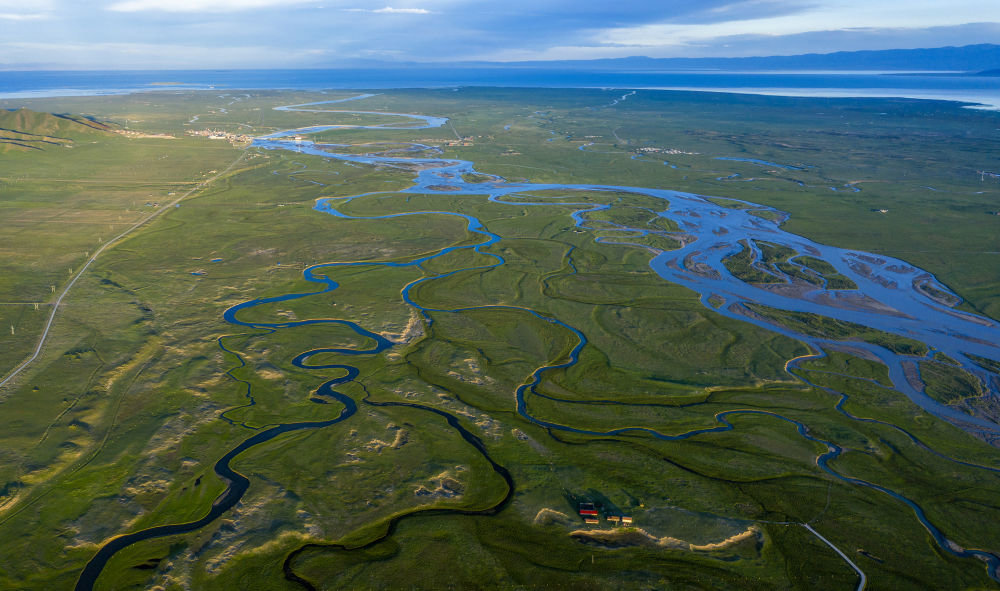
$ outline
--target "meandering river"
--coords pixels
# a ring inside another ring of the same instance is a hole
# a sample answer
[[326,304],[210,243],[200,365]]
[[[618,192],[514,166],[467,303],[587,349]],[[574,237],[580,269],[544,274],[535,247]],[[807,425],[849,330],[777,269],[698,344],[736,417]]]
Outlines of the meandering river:
[[[262,149],[291,151],[360,164],[418,167],[413,184],[402,193],[470,195],[523,207],[557,203],[543,198],[513,200],[512,195],[548,191],[609,191],[635,193],[663,200],[664,206],[657,214],[676,223],[676,232],[617,226],[618,238],[597,241],[626,243],[654,233],[674,238],[683,246],[651,256],[650,267],[663,279],[697,291],[703,304],[714,312],[798,339],[813,348],[816,357],[845,343],[802,334],[749,312],[748,303],[851,322],[927,344],[929,352],[921,359],[853,339],[848,345],[885,363],[894,387],[928,412],[971,429],[1000,436],[1000,426],[987,418],[971,416],[933,400],[922,389],[915,363],[943,352],[990,388],[992,375],[967,355],[1000,361],[1000,325],[993,320],[953,309],[960,299],[928,273],[898,259],[820,244],[780,228],[786,214],[766,206],[729,199],[736,207],[724,207],[703,196],[663,189],[593,184],[518,183],[475,171],[473,162],[442,158],[336,153],[336,146],[286,138],[339,129],[423,129],[445,125],[447,118],[410,114],[322,109],[318,107],[371,97],[362,95],[345,99],[282,107],[278,110],[388,116],[403,119],[409,125],[319,125],[279,132],[257,138],[252,145]],[[375,343],[368,349],[327,348],[302,352],[291,362],[302,369],[343,369],[344,376],[325,382],[315,393],[316,400],[340,403],[344,408],[337,418],[325,421],[290,423],[259,431],[219,459],[214,472],[229,485],[203,518],[189,523],[161,526],[119,536],[107,542],[87,565],[75,588],[89,591],[112,555],[137,541],[193,531],[207,525],[234,506],[249,488],[250,481],[230,467],[230,462],[247,449],[289,431],[322,428],[344,421],[356,412],[356,401],[332,388],[355,379],[359,370],[348,364],[311,365],[307,361],[317,354],[375,355],[393,346],[391,340],[348,319],[335,319],[276,322],[249,322],[239,319],[239,312],[259,305],[302,298],[338,289],[337,282],[328,275],[340,267],[361,265],[415,266],[458,249],[472,249],[492,260],[478,270],[504,265],[503,256],[483,250],[504,240],[471,215],[447,211],[421,211],[362,218],[377,219],[416,215],[442,215],[463,218],[469,231],[483,237],[477,244],[447,248],[410,262],[322,263],[304,270],[304,278],[320,286],[319,291],[250,300],[224,311],[224,319],[235,326],[275,331],[307,324],[329,323],[345,326]],[[558,319],[524,307],[494,306],[524,311],[573,333],[577,342],[566,360],[539,367],[513,395],[513,403],[521,417],[550,429],[606,436],[637,430],[661,439],[674,440],[733,429],[732,416],[761,415],[784,420],[804,438],[828,449],[815,460],[820,469],[844,482],[877,490],[907,505],[943,551],[962,557],[975,557],[986,563],[988,574],[996,580],[1000,557],[992,552],[965,549],[951,542],[915,501],[886,487],[841,474],[829,465],[843,450],[837,443],[813,437],[804,423],[768,411],[734,410],[716,414],[717,426],[680,433],[665,433],[652,429],[622,428],[604,432],[588,431],[532,417],[526,402],[529,396],[545,396],[535,390],[545,372],[574,365],[587,341],[584,332]],[[743,281],[728,271],[723,261],[746,247],[760,254],[758,243],[784,246],[796,252],[787,262],[808,275],[799,257],[821,258],[858,287],[854,289],[826,289],[826,283],[783,290]],[[369,405],[414,407],[444,417],[466,441],[484,455],[507,484],[507,494],[493,506],[479,511],[443,510],[471,514],[489,514],[502,508],[510,499],[515,485],[508,471],[491,459],[483,443],[460,425],[457,418],[439,409],[408,403],[376,403],[364,399]],[[430,308],[410,298],[414,286],[470,269],[463,269],[419,279],[402,288],[402,299],[432,323],[432,312],[458,312],[484,307],[445,309]],[[557,201],[574,209],[572,216],[577,228],[608,231],[608,223],[592,227],[587,214],[613,206]],[[339,210],[346,203],[372,194],[319,200],[315,209],[334,216],[359,219]],[[905,433],[915,444],[955,463],[1000,473],[998,469],[957,461],[933,450],[903,428],[884,423]],[[294,574],[288,560],[285,565],[286,577],[311,589],[311,584]],[[848,396],[836,392],[841,397],[835,408],[852,420],[881,422],[852,416],[841,408]],[[485,182],[466,182],[462,175],[491,179]],[[239,354],[226,348],[223,336],[219,346],[243,363]],[[248,404],[253,404],[252,387],[247,383]],[[802,360],[789,362],[789,370]]]

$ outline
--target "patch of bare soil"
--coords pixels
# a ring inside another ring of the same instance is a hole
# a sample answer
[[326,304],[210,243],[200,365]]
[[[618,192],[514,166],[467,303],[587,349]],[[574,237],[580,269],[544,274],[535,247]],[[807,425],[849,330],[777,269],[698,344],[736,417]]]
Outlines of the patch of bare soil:
[[602,530],[578,530],[571,532],[570,536],[582,542],[594,544],[608,548],[616,548],[632,546],[638,546],[681,549],[692,551],[710,551],[724,549],[745,541],[756,538],[760,535],[760,530],[755,524],[744,531],[719,541],[705,544],[694,544],[669,536],[657,537],[640,528],[618,528]]

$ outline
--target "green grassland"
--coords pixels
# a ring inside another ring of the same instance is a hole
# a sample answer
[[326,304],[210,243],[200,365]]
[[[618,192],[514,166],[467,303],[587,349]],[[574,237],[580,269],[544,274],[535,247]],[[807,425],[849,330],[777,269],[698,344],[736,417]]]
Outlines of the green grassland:
[[927,385],[925,390],[928,395],[941,402],[952,403],[968,398],[983,396],[983,386],[980,380],[963,369],[939,362],[922,362],[920,366],[921,376]]
[[928,350],[924,343],[905,337],[866,327],[855,323],[827,318],[816,314],[778,310],[760,304],[748,303],[744,305],[754,314],[792,329],[801,334],[823,338],[840,339],[851,339],[876,344],[899,354],[917,356],[927,355]]
[[[352,364],[360,377],[336,388],[359,404],[357,415],[329,427],[285,434],[239,455],[232,465],[252,482],[234,510],[196,532],[138,542],[115,555],[98,580],[97,589],[302,589],[286,572],[319,588],[396,589],[849,588],[858,581],[848,564],[799,524],[810,523],[865,571],[871,588],[995,588],[981,563],[942,552],[904,504],[876,490],[836,480],[816,465],[827,446],[804,438],[776,414],[806,424],[811,435],[844,448],[831,469],[911,497],[957,545],[1000,552],[998,492],[997,449],[924,411],[890,388],[885,367],[844,350],[786,365],[813,352],[797,341],[715,313],[687,289],[661,281],[649,268],[650,251],[677,247],[666,235],[646,242],[612,231],[614,223],[670,232],[662,201],[622,191],[543,191],[507,198],[544,205],[492,203],[482,196],[399,193],[411,182],[412,171],[354,164],[188,136],[186,130],[214,129],[255,134],[319,124],[383,123],[380,117],[272,111],[274,106],[343,98],[352,93],[251,91],[162,93],[32,100],[33,110],[86,115],[111,126],[177,136],[161,139],[88,132],[72,137],[74,149],[9,150],[0,161],[0,265],[0,371],[6,373],[32,350],[54,295],[101,244],[191,189],[190,196],[104,251],[66,298],[41,357],[0,395],[0,555],[20,557],[0,568],[0,589],[69,589],[101,543],[118,534],[198,519],[226,487],[211,470],[217,460],[265,425],[337,418],[343,406],[314,402],[316,388],[344,370],[302,370],[291,364],[297,354],[319,348],[370,348],[371,341],[337,324],[317,324],[273,331],[228,324],[221,314],[243,300],[319,291],[301,272],[316,263],[366,263],[318,270],[340,284],[333,292],[253,307],[238,315],[245,323],[347,318],[397,343],[377,356],[323,354],[311,364]],[[974,174],[995,152],[998,115],[935,102],[772,98],[643,91],[610,109],[616,93],[597,90],[451,89],[394,91],[330,108],[449,116],[443,129],[332,130],[319,136],[358,153],[385,151],[410,140],[440,147],[444,156],[474,160],[479,172],[515,179],[676,189],[765,204],[791,213],[784,227],[818,241],[900,257],[932,272],[966,300],[965,308],[1000,318],[997,217],[985,214],[1000,191]],[[847,323],[756,307],[752,310],[809,335],[865,340],[922,356],[924,345]],[[339,219],[311,208],[323,197],[352,217],[442,211],[471,214],[504,239],[478,253],[466,248],[417,266],[386,266],[485,241],[459,217],[430,213],[383,219]],[[578,341],[572,332],[543,318],[557,318],[587,335],[577,364],[547,372],[524,403],[537,419],[607,434],[563,433],[526,420],[516,412],[514,393],[537,368],[564,362]],[[806,281],[837,280],[831,270],[798,257],[816,276],[789,265],[793,253],[759,242],[759,262],[745,246],[731,267],[747,274],[767,264]],[[637,530],[601,541],[574,514],[584,499],[635,518]],[[934,394],[946,401],[972,379],[940,360],[920,364]],[[629,427],[675,434],[718,426],[720,412],[761,412],[728,416],[734,428],[669,442]],[[410,298],[433,311],[428,323],[400,298],[404,285],[442,274],[411,289]],[[787,170],[713,159],[717,156],[754,158],[810,168]],[[586,214],[591,230],[575,229],[570,214],[606,202],[620,207]],[[643,146],[692,152],[631,158]],[[444,413],[481,441],[485,454],[438,413]],[[508,469],[514,486],[507,501],[508,486],[491,462]],[[235,163],[230,172],[200,188],[200,183]],[[753,182],[716,181],[735,172]],[[830,191],[852,182],[862,191]],[[349,202],[335,198],[376,192]]]

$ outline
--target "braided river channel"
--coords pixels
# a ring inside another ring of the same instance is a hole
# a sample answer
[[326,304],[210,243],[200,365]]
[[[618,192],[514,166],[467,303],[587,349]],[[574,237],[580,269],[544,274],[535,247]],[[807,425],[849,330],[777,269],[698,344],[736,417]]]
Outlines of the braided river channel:
[[[616,206],[557,201],[576,210],[571,216],[579,229],[604,231],[598,242],[626,244],[653,233],[676,239],[681,248],[656,253],[648,264],[662,279],[697,291],[704,306],[715,312],[807,343],[814,354],[788,362],[787,371],[803,360],[822,357],[826,350],[852,350],[887,365],[893,387],[929,413],[990,438],[1000,437],[1000,425],[986,418],[973,416],[936,401],[925,393],[917,363],[944,353],[981,381],[987,396],[998,396],[996,376],[972,360],[976,357],[1000,362],[1000,325],[994,320],[954,309],[961,299],[929,273],[898,259],[820,244],[780,229],[788,215],[771,207],[729,199],[737,207],[724,207],[703,196],[662,189],[592,184],[554,184],[514,182],[475,171],[473,162],[433,157],[405,157],[406,151],[380,155],[337,153],[338,145],[306,141],[300,136],[339,129],[416,130],[443,126],[447,118],[410,114],[325,109],[321,106],[369,98],[371,95],[276,108],[284,111],[395,116],[411,124],[323,125],[288,130],[256,138],[252,145],[260,149],[289,151],[358,164],[417,170],[412,187],[394,193],[470,195],[520,207],[555,204],[542,198],[533,202],[514,194],[560,191],[626,192],[662,199],[663,211],[653,212],[676,223],[676,231],[589,224],[587,214]],[[450,247],[408,262],[344,262],[317,264],[304,270],[304,279],[318,285],[317,291],[249,300],[224,311],[224,320],[236,326],[274,331],[310,324],[330,323],[345,326],[374,343],[369,349],[320,348],[299,354],[291,363],[302,369],[342,370],[345,375],[323,383],[313,395],[317,402],[339,403],[344,407],[337,419],[291,423],[260,429],[217,461],[214,471],[228,485],[203,518],[186,523],[159,526],[115,537],[106,542],[81,572],[76,590],[91,590],[108,561],[118,551],[142,540],[190,532],[208,525],[237,504],[249,488],[250,480],[230,467],[230,462],[244,451],[290,431],[325,428],[350,418],[357,410],[358,402],[333,388],[356,379],[359,370],[350,364],[314,365],[308,361],[317,354],[376,355],[394,346],[389,339],[345,318],[266,323],[241,321],[240,311],[260,305],[303,298],[336,290],[339,284],[329,276],[342,266],[416,266],[459,249],[470,249],[492,260],[489,264],[421,278],[402,288],[401,299],[433,323],[431,313],[459,312],[477,308],[439,309],[424,306],[409,297],[414,286],[462,272],[505,265],[503,256],[483,250],[504,240],[473,216],[450,211],[423,211],[367,217],[349,216],[337,208],[372,194],[318,200],[316,210],[339,218],[376,219],[415,215],[455,216],[465,220],[467,231],[482,237],[477,244]],[[917,502],[884,486],[840,474],[828,463],[844,451],[838,444],[812,436],[807,425],[773,412],[737,409],[716,414],[717,426],[671,435],[646,428],[626,428],[603,432],[582,430],[531,416],[526,401],[530,396],[546,396],[535,390],[545,372],[573,366],[587,341],[585,333],[565,322],[533,310],[508,306],[492,306],[526,311],[575,335],[576,344],[567,360],[537,368],[513,394],[513,403],[520,416],[547,429],[597,435],[639,431],[667,441],[734,429],[730,417],[743,414],[769,415],[792,424],[802,438],[825,445],[828,450],[816,458],[818,468],[848,484],[877,490],[906,505],[945,553],[984,561],[989,575],[999,581],[1000,556],[996,552],[963,548],[948,539],[938,525],[931,522]],[[752,311],[752,305],[794,313],[805,313],[857,324],[926,344],[928,351],[924,356],[906,355],[869,342],[832,340],[799,333]],[[760,258],[759,242],[795,250],[784,268],[814,277],[809,287],[789,281],[783,271],[773,265],[765,271],[790,288],[782,289],[745,282],[732,274],[723,261],[749,247]],[[484,456],[507,485],[507,494],[494,506],[484,510],[422,509],[393,519],[385,536],[392,535],[397,521],[416,514],[494,514],[509,503],[516,486],[508,470],[494,461],[480,439],[460,425],[457,417],[438,408],[403,402],[374,402],[364,398],[361,404],[418,408],[447,421],[473,448]],[[852,289],[828,289],[826,281],[798,259],[807,257],[825,261],[856,287]],[[949,461],[999,474],[1000,469],[963,462],[936,452],[900,426],[882,423],[905,434],[916,444]],[[285,561],[285,577],[311,590],[312,584],[294,573],[289,563],[297,551]],[[835,408],[850,420],[882,422],[855,417],[842,408],[848,396],[826,389],[840,398]],[[244,364],[239,354],[226,348],[223,336],[218,346]],[[410,144],[414,152],[432,152],[428,146]],[[248,404],[254,404],[252,387],[246,382]],[[467,183],[468,174],[488,181]],[[571,249],[566,260],[574,271]]]

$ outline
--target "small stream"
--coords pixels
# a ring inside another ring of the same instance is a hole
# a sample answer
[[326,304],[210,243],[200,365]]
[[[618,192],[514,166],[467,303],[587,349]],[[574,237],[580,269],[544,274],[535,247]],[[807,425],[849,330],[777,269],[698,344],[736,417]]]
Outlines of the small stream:
[[[351,163],[404,167],[423,165],[410,188],[395,193],[469,195],[520,207],[558,204],[576,209],[571,215],[577,228],[608,230],[610,226],[591,227],[586,214],[608,209],[614,205],[504,199],[512,194],[545,191],[624,191],[662,199],[664,210],[654,213],[675,222],[680,230],[668,231],[618,226],[621,237],[596,241],[623,244],[653,234],[677,238],[684,246],[652,255],[650,266],[662,279],[693,289],[707,309],[805,342],[817,356],[841,342],[803,335],[746,312],[745,304],[762,304],[776,309],[814,314],[855,323],[923,342],[931,351],[922,359],[931,359],[936,351],[946,354],[988,385],[991,374],[968,359],[966,353],[1000,361],[1000,327],[994,320],[956,310],[926,295],[928,287],[958,302],[959,298],[925,271],[894,258],[820,244],[779,228],[788,215],[766,206],[730,199],[741,209],[723,207],[702,196],[663,189],[590,184],[517,183],[475,171],[473,163],[463,160],[335,153],[335,145],[288,138],[339,129],[424,129],[446,125],[446,117],[365,111],[332,111],[314,107],[368,98],[369,94],[349,98],[276,108],[285,111],[393,116],[409,119],[410,125],[318,125],[273,133],[253,140],[257,148],[303,153]],[[844,451],[838,444],[812,436],[804,423],[769,411],[734,410],[717,413],[715,426],[672,434],[645,428],[624,428],[593,432],[532,417],[529,402],[545,373],[574,366],[587,340],[582,331],[558,319],[527,308],[512,306],[481,306],[451,309],[428,308],[410,297],[415,286],[459,273],[502,266],[506,261],[499,254],[482,250],[504,240],[473,216],[456,212],[431,210],[366,217],[349,216],[338,209],[350,201],[378,193],[318,200],[316,210],[330,215],[349,219],[385,219],[406,216],[455,216],[465,220],[467,230],[483,239],[476,244],[449,247],[409,262],[339,262],[314,265],[304,270],[304,279],[319,286],[317,291],[250,300],[227,309],[222,317],[233,326],[272,332],[312,324],[344,325],[373,344],[365,349],[325,348],[301,352],[291,363],[306,370],[343,370],[344,376],[324,382],[313,395],[314,402],[342,404],[340,416],[324,421],[289,423],[260,430],[218,460],[213,470],[228,486],[203,518],[188,523],[158,526],[115,537],[103,545],[81,574],[76,591],[90,591],[112,555],[141,540],[191,532],[208,525],[239,502],[251,483],[229,465],[240,453],[287,432],[328,427],[350,418],[358,409],[354,400],[332,388],[355,380],[359,369],[347,364],[311,365],[308,359],[323,352],[348,356],[380,354],[395,343],[347,319],[330,319],[277,322],[241,321],[239,313],[260,305],[303,298],[336,290],[339,285],[328,274],[340,267],[363,266],[415,267],[459,249],[472,250],[491,259],[489,264],[423,277],[403,286],[402,301],[420,312],[429,326],[433,314],[488,308],[510,309],[527,313],[572,333],[577,341],[567,356],[535,370],[514,393],[514,407],[522,417],[546,429],[602,436],[638,431],[667,441],[733,430],[732,417],[765,416],[785,422],[803,438],[827,449],[815,459],[819,469],[848,484],[877,490],[908,506],[943,551],[964,558],[977,558],[985,562],[988,574],[996,580],[1000,557],[991,552],[964,549],[951,542],[914,500],[880,485],[841,474],[829,465]],[[800,254],[823,259],[858,286],[853,290],[828,290],[823,285],[793,294],[741,281],[727,270],[722,260],[741,251],[740,240],[752,245],[759,241],[788,247]],[[971,416],[933,400],[907,379],[904,364],[920,360],[869,343],[850,341],[851,348],[863,349],[886,365],[894,387],[928,412],[960,423],[969,429],[1000,434],[1000,426],[984,418]],[[481,510],[425,509],[393,518],[386,535],[363,546],[369,546],[392,534],[399,520],[415,514],[493,514],[508,504],[515,487],[510,473],[491,458],[482,442],[460,424],[457,417],[440,409],[411,403],[371,401],[365,396],[364,404],[416,408],[442,417],[492,465],[494,471],[507,483],[507,494],[493,506]],[[855,417],[842,408],[848,396],[823,388],[841,398],[835,408],[851,420],[881,423],[904,433],[917,445],[945,459],[966,466],[1000,473],[996,468],[962,462],[936,452],[907,431],[891,423]],[[252,386],[231,373],[246,362],[219,337],[219,347],[240,363],[227,374],[246,385],[246,407],[254,404]],[[291,560],[312,544],[293,552],[285,561],[285,577],[307,588],[314,586],[292,572]],[[799,168],[751,159],[718,158],[792,169]],[[462,181],[464,174],[493,179],[478,183]],[[234,425],[252,428],[229,418],[232,408],[221,416]],[[574,273],[571,247],[565,256]],[[788,363],[789,372],[801,359]]]

